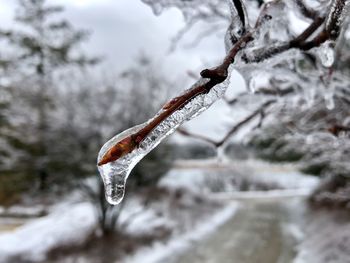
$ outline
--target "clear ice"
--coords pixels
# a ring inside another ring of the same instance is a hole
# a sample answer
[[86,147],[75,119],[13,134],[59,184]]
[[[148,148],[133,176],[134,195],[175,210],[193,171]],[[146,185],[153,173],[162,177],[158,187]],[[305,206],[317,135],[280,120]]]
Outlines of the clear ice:
[[[125,187],[128,176],[137,163],[163,140],[175,131],[178,126],[187,121],[197,116],[212,105],[216,101],[222,97],[225,92],[228,85],[228,77],[226,81],[212,88],[208,93],[199,95],[189,101],[181,108],[173,113],[153,129],[141,142],[139,146],[129,153],[115,161],[99,166],[98,169],[103,180],[105,188],[105,193],[107,201],[113,205],[117,205],[122,201],[125,194]],[[133,127],[115,136],[103,145],[98,155],[97,163],[98,163],[109,149],[123,139],[145,127],[148,124],[161,113],[168,109],[162,109],[156,116],[144,123]],[[192,88],[195,88],[208,82],[208,79],[201,79],[195,83]]]

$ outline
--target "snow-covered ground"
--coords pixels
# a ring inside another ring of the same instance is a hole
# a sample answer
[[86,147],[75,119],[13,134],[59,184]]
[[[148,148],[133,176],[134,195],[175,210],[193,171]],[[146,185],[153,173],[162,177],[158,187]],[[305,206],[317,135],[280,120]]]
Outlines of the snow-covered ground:
[[[231,199],[256,198],[275,198],[305,195],[318,184],[318,179],[298,173],[293,165],[275,165],[252,160],[245,161],[219,163],[215,160],[197,161],[178,161],[174,168],[163,177],[158,186],[161,189],[166,189],[160,199],[156,199],[146,206],[143,195],[129,196],[120,215],[118,225],[122,227],[124,232],[132,236],[148,235],[159,229],[165,229],[171,233],[166,241],[158,241],[147,247],[142,247],[134,254],[127,258],[128,262],[160,262],[173,253],[178,253],[190,247],[192,243],[211,234],[221,225],[234,216],[238,202]],[[45,261],[48,252],[59,247],[79,246],[87,241],[96,230],[98,225],[95,208],[92,204],[82,200],[80,195],[75,192],[70,196],[46,210],[50,213],[40,218],[31,220],[27,223],[11,232],[0,234],[0,263],[18,262],[22,260]],[[23,210],[27,213],[36,212],[43,210],[36,207],[35,211]],[[241,188],[246,185],[250,186],[242,192]],[[11,211],[17,213],[18,208],[12,208]],[[83,262],[94,262],[85,258]],[[221,200],[232,200],[226,203]]]
[[297,171],[297,166],[289,164],[276,164],[268,163],[257,160],[227,160],[223,162],[219,162],[215,159],[209,159],[207,160],[180,160],[175,163],[175,169],[171,170],[160,182],[160,185],[171,188],[184,188],[195,192],[199,192],[203,194],[208,194],[214,192],[222,192],[253,191],[265,190],[286,189],[297,189],[298,193],[303,188],[305,192],[315,188],[319,182],[319,178],[303,174]]
[[56,247],[63,246],[77,245],[85,240],[95,229],[96,223],[96,219],[92,205],[89,203],[81,203],[65,207],[65,209],[58,209],[47,216],[32,221],[18,228],[12,232],[0,235],[0,262],[3,263],[16,260],[19,262],[26,260],[37,261],[41,261],[45,259],[48,251]]
[[350,217],[348,211],[332,211],[331,213],[328,211],[319,211],[311,215],[310,215],[306,222],[304,237],[298,248],[299,252],[294,262],[295,263],[345,263],[350,262]]
[[140,249],[136,254],[125,259],[125,263],[140,263],[138,262],[148,263],[167,262],[167,258],[168,258],[175,254],[180,253],[184,251],[190,247],[192,243],[204,238],[209,235],[216,230],[217,227],[221,225],[227,220],[233,216],[238,206],[238,203],[232,203],[228,206],[227,206],[204,221],[198,224],[195,228],[188,232],[184,234],[175,237],[171,239],[165,243],[158,242],[151,246],[151,247]]
[[[7,231],[0,235],[0,263],[14,263],[31,261],[36,262],[47,262],[47,254],[54,249],[73,247],[78,247],[88,241],[91,236],[99,233],[95,207],[92,203],[84,201],[78,192],[74,192],[61,201],[46,209],[49,213],[48,215],[38,218],[29,219],[25,224],[11,231]],[[210,200],[206,201],[199,196],[185,191],[177,191],[173,189],[163,191],[163,197],[159,200],[153,200],[150,204],[145,205],[145,196],[141,194],[137,195],[132,195],[124,201],[126,202],[119,217],[118,227],[122,228],[123,233],[132,236],[150,236],[159,230],[168,232],[173,236],[183,236],[199,222],[203,220],[206,222],[206,218],[214,214],[219,213],[219,217],[210,220],[215,224],[219,224],[223,215],[222,211],[223,207]],[[36,208],[31,211],[25,207],[23,211],[34,216],[38,209]],[[18,207],[15,209],[8,209],[8,211],[19,213],[20,209]],[[208,231],[209,225],[203,229],[196,231],[201,233]],[[84,258],[82,262],[94,262],[94,259]],[[161,244],[160,240],[157,245]],[[227,214],[229,210],[225,210]]]

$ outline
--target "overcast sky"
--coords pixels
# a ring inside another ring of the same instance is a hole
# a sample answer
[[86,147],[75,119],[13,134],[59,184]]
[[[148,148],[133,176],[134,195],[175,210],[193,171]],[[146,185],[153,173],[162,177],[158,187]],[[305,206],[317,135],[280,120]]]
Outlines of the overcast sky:
[[[151,55],[156,61],[160,60],[167,70],[174,70],[177,72],[185,72],[190,69],[197,69],[202,63],[202,61],[209,62],[214,59],[222,57],[223,52],[223,44],[219,43],[217,38],[208,39],[195,48],[189,49],[180,48],[175,52],[170,55],[168,51],[171,43],[171,39],[184,25],[183,19],[180,11],[174,8],[164,11],[162,15],[158,16],[154,15],[149,7],[141,2],[141,0],[49,0],[48,3],[60,4],[65,7],[64,17],[68,18],[76,27],[90,30],[92,34],[89,41],[85,45],[89,52],[104,56],[105,63],[118,69],[123,68],[130,64],[135,57],[141,52]],[[9,26],[15,9],[16,0],[0,0],[0,21],[2,26]]]
[[[48,3],[64,5],[65,9],[63,16],[78,28],[91,30],[91,38],[83,47],[93,54],[104,56],[105,60],[102,66],[108,69],[122,70],[132,63],[136,56],[142,52],[148,54],[162,65],[163,71],[185,78],[188,70],[198,73],[204,64],[211,65],[222,58],[224,54],[223,40],[213,37],[190,49],[183,48],[182,44],[176,51],[170,54],[168,52],[171,42],[171,38],[185,25],[180,11],[176,9],[165,10],[161,16],[155,16],[149,7],[138,0],[49,0]],[[15,8],[16,0],[0,0],[0,24],[4,27],[10,27]],[[213,128],[213,124],[208,124],[205,120],[218,120],[217,110],[223,111],[223,105],[219,103],[215,108],[202,117],[193,122],[195,128],[199,131],[211,126]],[[235,93],[242,89],[242,79],[235,82]],[[182,90],[188,87],[178,87]],[[212,132],[218,134],[218,129]],[[217,127],[222,125],[214,125]]]

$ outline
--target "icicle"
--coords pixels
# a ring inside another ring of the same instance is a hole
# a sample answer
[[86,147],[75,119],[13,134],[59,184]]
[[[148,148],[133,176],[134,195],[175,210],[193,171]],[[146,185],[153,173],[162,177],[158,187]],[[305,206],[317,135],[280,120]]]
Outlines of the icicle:
[[[217,100],[222,97],[225,92],[229,82],[227,77],[227,80],[211,89],[208,93],[199,95],[189,101],[180,109],[174,112],[168,117],[154,128],[140,143],[138,147],[136,147],[131,151],[114,161],[98,166],[99,171],[104,182],[106,198],[108,202],[114,205],[119,204],[124,197],[126,181],[131,171],[138,162],[164,139],[169,135],[173,133],[178,126],[187,121],[197,116],[213,104]],[[121,149],[124,149],[122,145],[128,143],[128,138],[146,126],[162,113],[167,110],[163,108],[156,116],[143,124],[136,126],[125,131],[109,140],[101,149],[98,156],[98,163],[100,163],[106,153],[114,146],[119,144]],[[193,89],[208,82],[208,79],[202,79],[193,85]]]
[[[130,166],[134,167],[136,164],[140,160],[134,159],[135,162],[137,162],[134,164],[123,158],[119,165],[114,165],[116,164],[112,162],[97,167],[103,180],[105,187],[105,193],[107,201],[111,204],[117,205],[123,199],[124,195],[125,188],[125,184],[129,171],[124,166]],[[97,161],[100,162],[102,158],[109,149],[117,143],[124,139],[130,135],[138,131],[146,125],[144,124],[133,127],[117,135],[104,144],[99,153]],[[114,174],[118,174],[118,176],[110,176]]]

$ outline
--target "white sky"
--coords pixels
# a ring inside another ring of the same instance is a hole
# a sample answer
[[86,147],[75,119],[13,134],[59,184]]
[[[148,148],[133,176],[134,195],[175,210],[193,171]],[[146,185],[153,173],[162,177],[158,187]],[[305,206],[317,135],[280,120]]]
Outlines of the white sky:
[[[188,70],[199,69],[203,61],[210,62],[215,58],[221,58],[224,51],[222,43],[216,38],[208,39],[196,48],[188,49],[181,48],[177,51],[171,54],[168,53],[172,38],[184,25],[183,19],[180,11],[176,9],[167,10],[160,16],[154,16],[150,8],[141,2],[141,0],[49,0],[48,3],[64,5],[65,9],[63,16],[70,20],[77,28],[88,29],[92,34],[89,42],[85,43],[85,48],[91,53],[103,56],[109,68],[125,68],[141,51],[152,56],[155,60],[160,60],[167,70],[184,73]],[[3,27],[9,26],[14,12],[16,0],[0,0],[0,22]]]

